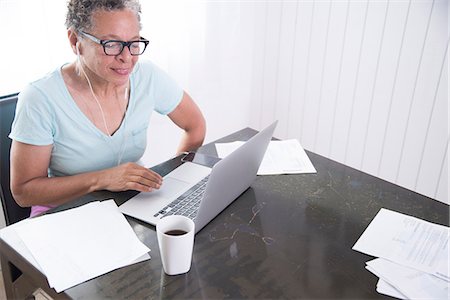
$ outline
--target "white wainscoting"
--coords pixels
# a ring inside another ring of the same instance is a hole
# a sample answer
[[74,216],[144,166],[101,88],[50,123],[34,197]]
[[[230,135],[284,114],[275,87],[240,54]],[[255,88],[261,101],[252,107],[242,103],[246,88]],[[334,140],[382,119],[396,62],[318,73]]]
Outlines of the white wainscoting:
[[311,1],[262,1],[241,3],[255,18],[254,31],[252,102],[254,108],[251,118],[251,126],[259,129],[275,119],[280,121],[275,135],[280,138],[297,138],[306,149],[443,202],[449,203],[448,188],[449,116],[448,95],[448,52],[449,36],[448,19],[449,9],[447,0],[369,0]]

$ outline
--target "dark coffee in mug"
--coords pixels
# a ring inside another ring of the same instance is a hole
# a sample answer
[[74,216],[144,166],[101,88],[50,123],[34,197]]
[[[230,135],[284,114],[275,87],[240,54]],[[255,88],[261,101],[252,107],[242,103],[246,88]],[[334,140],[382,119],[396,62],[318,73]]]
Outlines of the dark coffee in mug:
[[174,230],[170,230],[166,232],[165,233],[165,234],[173,236],[180,236],[186,234],[187,232],[183,230],[176,229]]

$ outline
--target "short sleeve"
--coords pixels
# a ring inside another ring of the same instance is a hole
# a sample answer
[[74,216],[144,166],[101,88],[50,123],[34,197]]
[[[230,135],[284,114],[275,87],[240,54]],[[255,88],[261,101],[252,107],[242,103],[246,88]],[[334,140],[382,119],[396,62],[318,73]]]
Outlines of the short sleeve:
[[175,80],[171,78],[168,74],[155,65],[149,61],[141,61],[139,68],[140,76],[149,78],[150,80],[151,92],[154,98],[154,110],[161,114],[166,115],[173,111],[178,105],[181,101],[183,96],[183,89],[177,84]]
[[16,112],[9,137],[12,139],[23,143],[35,145],[48,145],[53,144],[54,127],[53,125],[53,117],[47,97],[38,89],[31,84],[30,84],[19,94],[16,108]]

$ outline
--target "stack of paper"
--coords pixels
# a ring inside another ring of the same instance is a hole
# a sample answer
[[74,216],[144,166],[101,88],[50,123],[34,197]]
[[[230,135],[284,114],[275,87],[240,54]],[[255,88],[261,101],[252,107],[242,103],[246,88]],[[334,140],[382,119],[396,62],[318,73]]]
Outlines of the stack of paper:
[[59,292],[93,278],[127,265],[150,258],[148,254],[150,249],[140,242],[133,230],[122,214],[113,200],[99,202],[93,202],[80,207],[65,211],[25,220],[0,230],[0,237],[17,251],[46,276],[50,286]]
[[[262,175],[291,174],[308,173],[316,173],[316,171],[310,160],[298,140],[290,139],[291,140],[275,141],[270,141],[262,162],[257,174]],[[216,143],[215,145],[219,157],[223,158],[231,153],[243,144],[243,141],[235,141],[237,142],[225,143]]]
[[353,247],[353,249],[379,258],[367,262],[366,268],[380,278],[377,287],[377,292],[402,299],[450,299],[449,288],[450,283],[449,270],[449,227],[436,224],[382,208]]

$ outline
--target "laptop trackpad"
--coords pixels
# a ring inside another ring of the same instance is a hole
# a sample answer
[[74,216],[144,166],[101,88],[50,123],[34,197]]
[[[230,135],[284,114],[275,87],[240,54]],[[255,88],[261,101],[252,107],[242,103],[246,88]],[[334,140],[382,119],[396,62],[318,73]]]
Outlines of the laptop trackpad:
[[160,189],[149,192],[142,192],[122,204],[119,208],[122,213],[155,225],[158,219],[153,216],[165,206],[182,194],[210,173],[211,169],[206,167],[188,162],[186,162],[165,176]]
[[165,177],[161,186],[159,190],[154,190],[152,193],[156,196],[158,196],[164,198],[174,198],[177,194],[178,196],[181,191],[186,191],[190,186],[190,184],[186,182],[170,177]]

